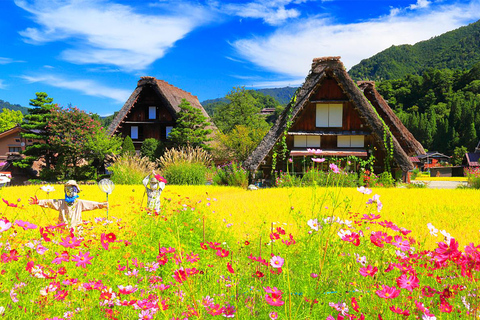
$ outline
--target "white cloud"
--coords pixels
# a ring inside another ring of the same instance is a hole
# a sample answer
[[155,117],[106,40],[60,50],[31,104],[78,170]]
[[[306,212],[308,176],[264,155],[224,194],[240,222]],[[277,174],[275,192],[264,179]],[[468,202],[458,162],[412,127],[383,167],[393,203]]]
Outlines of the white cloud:
[[425,8],[427,7],[432,3],[428,0],[417,0],[417,3],[415,4],[410,5],[409,8],[412,9]]
[[450,5],[427,5],[425,1],[420,0],[416,3],[425,7],[414,10],[394,9],[395,14],[391,14],[368,21],[348,24],[335,24],[331,20],[319,17],[299,20],[286,24],[269,36],[260,36],[235,41],[232,45],[238,51],[239,56],[263,68],[273,72],[298,78],[307,74],[313,58],[325,56],[341,56],[344,64],[348,68],[373,55],[393,45],[412,44],[452,30],[480,18],[480,0],[472,0],[468,3],[458,3]]
[[36,28],[28,28],[20,33],[28,43],[37,44],[68,39],[76,42],[73,47],[62,52],[60,57],[70,62],[81,64],[104,64],[115,65],[127,71],[144,69],[156,60],[164,56],[166,51],[195,28],[207,22],[210,16],[205,9],[191,5],[180,13],[163,13],[159,15],[137,13],[132,7],[113,3],[106,1],[82,0],[57,1],[45,0],[38,0],[30,3],[26,0],[16,0],[16,4],[33,15],[33,19],[40,26]]
[[21,63],[25,61],[11,59],[11,58],[0,57],[0,65],[4,65],[12,63]]
[[39,82],[56,87],[64,89],[68,89],[80,92],[83,94],[91,96],[111,99],[117,102],[123,103],[127,100],[131,93],[131,91],[105,86],[95,81],[83,79],[77,80],[73,80],[60,76],[46,74],[48,75],[34,76],[23,75],[19,77],[30,83],[34,83]]
[[293,1],[291,0],[258,0],[253,2],[241,3],[218,4],[214,5],[211,3],[213,7],[217,6],[220,11],[225,14],[232,15],[244,18],[252,18],[263,19],[265,23],[272,25],[279,25],[290,19],[299,17],[301,13],[299,10],[293,8],[287,9],[286,6],[292,3],[297,4],[308,1],[308,0]]
[[5,89],[6,87],[5,82],[4,84],[4,80],[0,79],[0,89]]

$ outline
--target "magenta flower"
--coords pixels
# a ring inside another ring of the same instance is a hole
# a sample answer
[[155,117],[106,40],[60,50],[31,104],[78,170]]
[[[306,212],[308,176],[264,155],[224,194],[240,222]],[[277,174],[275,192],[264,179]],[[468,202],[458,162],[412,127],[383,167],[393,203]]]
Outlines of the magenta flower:
[[382,285],[383,290],[377,290],[376,293],[380,298],[391,299],[398,297],[399,293],[400,295],[400,290],[398,290],[395,286],[389,287],[386,285]]
[[369,267],[364,268],[360,268],[359,271],[360,274],[365,277],[369,276],[373,276],[378,272],[378,268],[370,265],[367,266]]
[[317,163],[321,163],[325,161],[327,159],[323,158],[312,158],[312,162],[313,161]]
[[90,261],[94,258],[88,254],[90,253],[88,252],[87,251],[84,255],[80,250],[78,256],[72,256],[72,258],[71,260],[76,262],[76,267],[81,266],[82,268],[86,268],[86,265],[91,263]]
[[373,214],[367,215],[369,214],[364,214],[362,218],[360,219],[365,220],[371,221],[374,220],[378,219],[382,216]]
[[118,285],[119,290],[119,294],[123,294],[125,295],[133,293],[137,291],[138,289],[139,288],[129,285],[126,286]]
[[282,301],[282,295],[280,294],[272,293],[269,295],[270,294],[265,295],[266,302],[271,305],[274,306],[281,306],[286,302]]
[[80,246],[82,241],[76,238],[77,237],[71,237],[69,236],[65,238],[62,238],[62,242],[59,242],[59,244],[65,247],[70,248],[74,248],[78,246]]
[[6,200],[2,198],[3,201],[7,206],[12,207],[18,207],[16,204],[12,203],[10,203]]
[[406,251],[410,250],[410,244],[408,240],[403,240],[401,236],[397,235],[393,238],[396,240],[392,242],[392,245],[396,246],[398,248],[402,251]]
[[41,255],[45,254],[45,252],[49,249],[45,247],[41,244],[39,244],[36,248],[37,253]]
[[278,319],[278,313],[274,311],[273,311],[269,313],[269,317],[271,320],[275,320]]
[[393,312],[399,314],[401,314],[405,316],[409,316],[410,314],[409,310],[408,309],[404,310],[403,310],[400,308],[394,306],[390,306],[389,310],[390,309]]
[[383,207],[383,205],[379,199],[380,197],[381,196],[376,194],[366,202],[367,206],[369,204],[377,204],[377,209],[379,213]]
[[0,233],[2,233],[6,231],[11,228],[12,224],[11,223],[8,219],[4,218],[6,219],[0,219]]
[[56,256],[57,257],[52,260],[52,264],[61,264],[62,262],[63,261],[68,262],[69,260],[69,255],[67,251],[63,251],[60,255],[58,252],[55,252]]
[[17,220],[16,219],[15,224],[21,227],[25,230],[30,229],[36,229],[37,227],[37,225],[30,223],[27,221]]
[[417,276],[415,275],[411,275],[407,276],[406,274],[402,274],[396,281],[398,286],[401,288],[406,289],[412,293],[413,289],[419,287],[419,280]]
[[338,166],[333,163],[332,162],[329,166],[332,171],[337,174],[338,173],[340,173],[340,168],[339,170]]
[[280,268],[282,267],[284,263],[284,259],[279,256],[273,256],[270,261],[270,265],[274,268]]

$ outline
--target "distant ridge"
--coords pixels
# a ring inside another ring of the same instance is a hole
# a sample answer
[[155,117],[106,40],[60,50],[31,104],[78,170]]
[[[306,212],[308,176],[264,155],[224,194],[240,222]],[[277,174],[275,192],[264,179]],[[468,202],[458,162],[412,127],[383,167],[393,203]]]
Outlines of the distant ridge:
[[351,77],[356,80],[379,80],[398,79],[402,78],[408,74],[422,74],[427,68],[444,69],[456,69],[463,70],[472,68],[474,64],[480,61],[480,19],[479,21],[443,34],[425,41],[419,42],[413,45],[407,45],[393,46],[367,59],[363,60],[348,71]]
[[[285,105],[289,103],[291,98],[295,92],[297,88],[295,87],[284,87],[280,88],[276,88],[254,89],[256,91],[272,97],[276,100],[282,105]],[[225,97],[221,97],[223,98],[210,99],[202,101],[201,103],[203,106],[207,104],[222,102],[229,102]]]
[[28,114],[29,110],[29,108],[21,106],[22,105],[16,104],[12,104],[6,101],[0,99],[0,113],[3,108],[4,108],[12,110],[18,111],[18,110],[22,112],[23,115]]

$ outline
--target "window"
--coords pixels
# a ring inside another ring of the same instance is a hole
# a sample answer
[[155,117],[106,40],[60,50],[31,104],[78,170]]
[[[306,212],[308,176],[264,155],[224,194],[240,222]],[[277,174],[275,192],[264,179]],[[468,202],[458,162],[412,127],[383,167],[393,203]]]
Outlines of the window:
[[342,127],[343,123],[343,104],[316,104],[316,127]]
[[308,148],[315,147],[320,147],[321,142],[321,138],[320,136],[308,135],[295,135],[294,138],[294,147],[310,147]]
[[166,137],[168,140],[171,130],[172,132],[173,126],[167,126],[166,129]]
[[342,148],[363,148],[364,146],[364,136],[358,135],[353,135],[351,136],[338,136],[337,139],[337,147]]
[[150,106],[149,109],[149,117],[147,118],[152,119],[156,119],[156,107],[154,106]]
[[138,126],[132,126],[131,128],[131,132],[130,137],[133,139],[138,139]]
[[21,147],[9,147],[9,152],[12,153],[17,153],[21,152]]
[[19,137],[18,140],[16,137],[15,142],[19,143],[20,141]]

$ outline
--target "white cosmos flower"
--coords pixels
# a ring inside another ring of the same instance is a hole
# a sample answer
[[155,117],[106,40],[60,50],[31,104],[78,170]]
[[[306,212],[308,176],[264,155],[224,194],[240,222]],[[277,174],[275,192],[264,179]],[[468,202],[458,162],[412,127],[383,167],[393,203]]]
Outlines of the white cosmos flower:
[[318,221],[315,217],[315,219],[310,219],[307,223],[309,227],[310,225],[310,228],[316,231],[320,230],[319,229]]
[[446,239],[444,239],[447,244],[451,242],[450,241],[453,237],[447,232],[445,230],[441,230],[440,232],[444,237]]
[[430,231],[430,234],[434,236],[437,236],[438,235],[438,231],[440,231],[436,228],[430,223],[428,223],[427,226]]
[[46,186],[42,186],[40,189],[47,193],[47,194],[51,192],[55,191],[54,187],[50,185],[44,185]]

